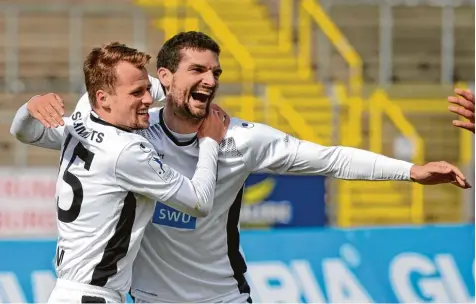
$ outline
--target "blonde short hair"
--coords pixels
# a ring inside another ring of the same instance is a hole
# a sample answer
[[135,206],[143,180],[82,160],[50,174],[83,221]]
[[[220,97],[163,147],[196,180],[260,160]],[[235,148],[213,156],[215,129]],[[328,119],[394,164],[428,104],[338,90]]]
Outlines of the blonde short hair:
[[136,49],[127,46],[118,42],[113,42],[102,47],[93,49],[89,54],[84,62],[83,69],[87,91],[92,107],[96,102],[96,92],[99,90],[104,90],[110,93],[114,93],[114,86],[117,81],[117,74],[115,69],[118,64],[123,61],[130,63],[139,69],[145,68],[151,57],[147,54]]

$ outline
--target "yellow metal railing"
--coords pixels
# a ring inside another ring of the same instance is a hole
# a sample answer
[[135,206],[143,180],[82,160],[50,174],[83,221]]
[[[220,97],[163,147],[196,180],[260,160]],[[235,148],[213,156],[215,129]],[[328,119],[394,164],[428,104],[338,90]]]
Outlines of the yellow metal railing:
[[[256,114],[255,111],[249,111],[243,112],[243,109],[248,109],[249,106],[254,107],[255,104],[259,102],[256,96],[252,95],[243,95],[239,96],[229,96],[221,98],[219,104],[227,111],[233,111],[229,113],[232,116],[240,117],[242,119],[249,121],[255,121]],[[247,103],[247,107],[243,107],[243,103]],[[237,111],[234,109],[240,109]]]
[[350,72],[349,82],[352,96],[360,96],[361,94],[363,80],[362,63],[361,58],[352,46],[327,14],[317,0],[301,0],[301,4],[300,6],[314,21],[320,28],[337,50],[341,56],[345,59],[349,66]]
[[284,118],[285,118],[289,125],[294,131],[300,139],[309,141],[317,143],[321,142],[316,134],[312,128],[305,120],[283,96],[278,86],[268,86],[266,89],[266,93],[268,101],[271,105],[275,107],[278,113]]
[[347,114],[344,118],[340,123],[340,143],[343,145],[357,147],[361,145],[362,141],[362,116],[364,109],[364,102],[361,96],[348,96],[345,86],[341,84],[335,84],[333,88],[334,95],[339,103],[340,106],[344,106],[347,110]]
[[193,30],[198,29],[198,19],[194,18],[179,18],[179,12],[180,8],[183,4],[183,0],[169,0],[165,1],[155,0],[134,0],[135,4],[142,7],[153,8],[159,8],[162,12],[162,17],[153,21],[153,25],[157,28],[163,31],[165,40],[169,39],[175,35],[182,30]]
[[301,78],[305,79],[309,79],[311,76],[311,52],[312,42],[311,38],[312,28],[312,21],[309,15],[302,6],[299,8],[298,23],[298,71]]
[[[300,0],[299,10],[298,31],[299,51],[298,66],[301,77],[306,78],[311,77],[311,47],[312,21],[314,21],[348,64],[349,66],[349,82],[350,94],[343,96],[342,102],[347,105],[349,112],[346,133],[340,136],[347,138],[346,144],[350,146],[360,146],[362,138],[362,127],[361,122],[363,111],[362,86],[363,82],[362,61],[359,55],[327,14],[318,1],[312,0]],[[280,28],[280,37],[287,37],[279,41],[286,45],[287,39],[291,41],[290,33]],[[289,16],[285,14],[280,19],[280,23],[285,24],[290,24]],[[281,10],[289,5],[287,0],[281,0]]]
[[[383,90],[379,89],[374,92],[369,102],[370,126],[370,146],[371,150],[377,153],[382,153],[383,125],[382,117],[384,113],[393,123],[398,130],[413,143],[414,151],[412,162],[416,164],[423,164],[424,160],[424,144],[423,140],[413,126],[404,115],[399,106],[388,98],[387,94]],[[423,223],[424,211],[423,186],[414,182],[412,185],[411,219],[414,224],[419,224]]]
[[255,66],[253,58],[246,47],[238,41],[236,35],[229,29],[227,25],[219,16],[213,8],[213,6],[209,4],[207,0],[187,0],[187,4],[197,12],[201,16],[204,23],[206,23],[213,35],[217,37],[230,52],[239,63],[241,65],[243,73],[242,77],[245,82],[244,85],[245,91],[250,92],[249,86],[253,84]]
[[279,47],[281,51],[286,52],[290,51],[292,47],[292,37],[294,6],[294,0],[281,0],[279,8],[279,30],[278,35]]
[[[464,166],[468,166],[470,163],[472,158],[473,148],[472,136],[470,132],[464,129],[460,128],[459,132],[460,140],[460,156],[459,154],[460,161],[460,165]],[[467,84],[465,83],[460,82],[455,84],[455,88],[466,89],[468,88]],[[464,120],[466,119],[459,115],[459,119]]]
[[[275,86],[266,86],[266,95],[269,103],[269,107],[260,107],[261,111],[266,111],[272,115],[260,115],[267,118],[263,122],[280,130],[280,127],[277,122],[277,116],[279,115],[285,119],[295,134],[301,139],[313,142],[321,142],[310,125],[309,125],[287,100],[283,97],[279,88]],[[231,111],[241,106],[243,102],[247,102],[255,104],[263,101],[252,95],[248,96],[229,96],[221,99],[220,104],[225,110]],[[241,113],[233,113],[245,120],[253,121],[255,119],[246,113]]]
[[[164,31],[165,39],[168,39],[182,30],[199,30],[199,19],[192,16],[180,17],[179,12],[180,7],[186,5],[198,14],[202,20],[208,27],[212,33],[231,54],[240,65],[242,70],[242,79],[243,96],[253,94],[255,64],[251,55],[245,46],[240,43],[235,35],[230,30],[224,21],[219,16],[207,0],[168,0],[164,1],[154,0],[136,0],[135,3],[140,6],[149,7],[158,7],[163,9],[164,16],[154,22],[155,26]],[[242,109],[241,114],[247,117],[253,118],[254,103],[252,98],[243,98],[244,101],[241,105]]]
[[[253,93],[254,79],[255,64],[253,59],[247,48],[242,44],[219,16],[207,0],[187,0],[187,5],[192,8],[201,16],[204,23],[206,23],[211,32],[222,42],[225,47],[239,63],[242,69],[242,75],[243,95],[249,95]],[[253,116],[253,103],[251,99],[250,99],[242,104],[242,112],[251,117]]]
[[[429,99],[415,98],[395,99],[392,101],[396,104],[405,104],[404,108],[405,112],[413,113],[432,114],[444,114],[449,113],[447,107],[448,103],[445,103],[445,95],[440,99]],[[472,134],[466,130],[462,129],[459,129],[459,164],[463,166],[468,165],[471,161],[473,151],[472,146]],[[465,89],[466,85],[463,83],[459,83],[454,85],[456,87]],[[448,127],[451,123],[450,118],[448,118]],[[460,119],[465,119],[460,116]]]

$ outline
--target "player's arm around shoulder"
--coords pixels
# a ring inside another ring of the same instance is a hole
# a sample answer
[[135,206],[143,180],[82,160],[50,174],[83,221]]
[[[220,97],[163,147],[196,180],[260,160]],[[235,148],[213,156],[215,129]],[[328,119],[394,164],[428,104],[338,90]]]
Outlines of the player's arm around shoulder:
[[168,199],[179,186],[181,181],[180,176],[174,175],[174,171],[165,166],[152,145],[144,138],[137,134],[130,133],[126,138],[122,138],[121,150],[118,156],[115,169],[117,182],[128,190],[137,193],[142,194],[156,200],[162,201]]
[[[117,182],[120,186],[129,191],[146,196],[154,201],[159,201],[175,209],[196,217],[202,217],[207,216],[210,211],[209,205],[212,199],[208,196],[201,196],[194,182],[188,179],[166,164],[163,161],[149,142],[139,135],[135,134],[135,136],[131,142],[125,145],[119,155],[116,163],[115,172]],[[207,188],[214,188],[208,191],[214,192],[215,182]]]
[[45,148],[60,150],[62,144],[64,132],[64,122],[62,118],[64,114],[64,104],[62,98],[55,94],[51,93],[42,96],[38,95],[33,97],[27,102],[19,108],[15,115],[10,129],[10,133],[23,143]]
[[141,194],[170,206],[175,209],[197,217],[207,216],[211,210],[213,205],[217,175],[217,164],[219,144],[224,137],[229,123],[227,116],[220,110],[213,109],[201,125],[197,135],[199,139],[199,158],[193,178],[189,179],[165,164],[159,156],[152,145],[139,135],[134,133],[131,142],[123,147],[116,165],[116,177],[119,184],[124,188],[135,193]]
[[266,169],[281,173],[286,171],[293,162],[295,158],[299,144],[299,140],[281,131],[264,124],[251,122],[233,118],[230,124],[230,132],[237,143],[237,149],[242,153],[246,165],[251,172],[254,172]]

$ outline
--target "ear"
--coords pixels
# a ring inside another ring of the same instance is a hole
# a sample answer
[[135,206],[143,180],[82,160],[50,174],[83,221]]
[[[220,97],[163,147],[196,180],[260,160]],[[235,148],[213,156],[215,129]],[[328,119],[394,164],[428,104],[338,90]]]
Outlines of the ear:
[[109,109],[110,107],[111,98],[107,92],[103,90],[98,90],[96,93],[96,105],[100,108]]
[[167,90],[168,91],[171,85],[173,77],[172,72],[166,68],[162,67],[159,67],[157,71],[157,75],[160,82]]

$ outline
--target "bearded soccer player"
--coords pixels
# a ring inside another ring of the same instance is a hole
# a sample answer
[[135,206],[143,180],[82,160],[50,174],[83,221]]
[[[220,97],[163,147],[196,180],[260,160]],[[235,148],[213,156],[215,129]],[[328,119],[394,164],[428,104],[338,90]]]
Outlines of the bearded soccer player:
[[[137,302],[231,302],[242,303],[251,302],[250,288],[245,278],[246,263],[240,249],[239,216],[245,181],[251,173],[265,169],[280,173],[290,173],[304,175],[323,175],[341,179],[410,181],[426,184],[453,183],[462,188],[469,187],[462,173],[455,167],[445,162],[416,165],[359,149],[338,146],[328,147],[298,139],[266,125],[258,123],[251,123],[232,117],[225,139],[220,143],[217,186],[212,210],[206,218],[189,217],[157,201],[152,222],[147,226],[142,244],[133,268],[133,278],[131,292]],[[219,60],[220,48],[214,40],[201,32],[187,32],[178,34],[166,42],[157,57],[157,76],[166,93],[166,104],[159,112],[158,120],[150,119],[151,127],[140,133],[149,140],[156,150],[172,167],[186,176],[192,175],[191,169],[198,162],[198,151],[196,147],[196,134],[201,122],[207,114],[219,85],[219,81],[222,71]],[[23,123],[23,129],[12,130],[28,142],[28,135],[33,129],[54,135],[55,130]],[[37,112],[43,112],[52,103],[57,103],[51,98],[44,96],[33,100]],[[36,117],[39,121],[47,118],[39,113]],[[59,123],[62,117],[53,113]],[[166,214],[179,215],[171,219]]]
[[[131,131],[149,127],[149,108],[153,101],[150,91],[151,86],[145,67],[151,56],[121,44],[114,43],[101,48],[95,48],[88,56],[84,64],[84,74],[92,111],[75,111],[70,118],[66,119],[60,140],[63,144],[56,190],[58,238],[57,244],[56,269],[58,279],[49,299],[49,303],[99,303],[124,302],[131,283],[132,263],[137,254],[146,224],[152,219],[156,199],[163,201],[167,206],[180,209],[190,215],[202,217],[209,213],[214,200],[218,146],[225,134],[227,126],[223,125],[223,118],[213,109],[200,130],[200,160],[189,179],[166,165],[149,142],[141,136]],[[43,142],[41,136],[36,139],[39,146]]]

